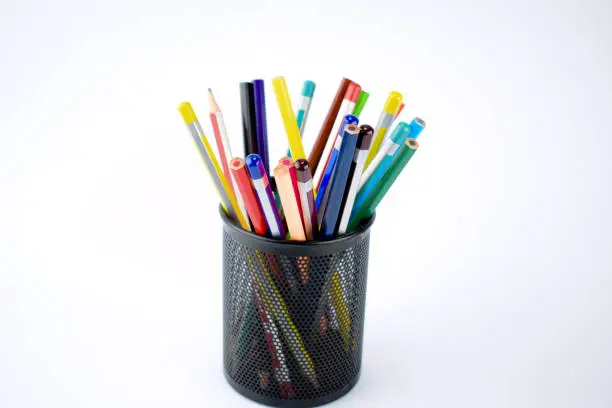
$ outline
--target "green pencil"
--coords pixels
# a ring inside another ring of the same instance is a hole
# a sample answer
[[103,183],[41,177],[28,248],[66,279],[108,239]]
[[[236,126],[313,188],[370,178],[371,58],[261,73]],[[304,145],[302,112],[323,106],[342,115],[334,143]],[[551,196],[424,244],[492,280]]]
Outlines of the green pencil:
[[414,154],[418,148],[418,142],[414,139],[408,138],[391,163],[384,175],[374,187],[368,191],[363,203],[357,211],[351,216],[348,229],[349,232],[355,230],[361,221],[371,216],[380,202],[396,179]]
[[365,91],[362,90],[359,95],[354,108],[353,111],[353,115],[359,117],[369,97],[369,93]]

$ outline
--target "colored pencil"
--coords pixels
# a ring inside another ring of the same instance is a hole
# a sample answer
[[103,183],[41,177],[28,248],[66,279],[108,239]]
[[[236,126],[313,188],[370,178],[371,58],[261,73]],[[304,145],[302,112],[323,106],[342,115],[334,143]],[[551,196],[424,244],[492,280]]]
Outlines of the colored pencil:
[[298,182],[298,189],[300,197],[300,201],[303,214],[304,227],[306,236],[308,240],[314,240],[318,229],[316,210],[315,206],[313,189],[312,178],[309,165],[307,159],[300,159],[295,161],[294,165]]
[[348,88],[345,95],[333,128],[334,131],[333,136],[329,137],[322,155],[322,163],[323,167],[318,167],[318,169],[314,176],[314,182],[316,194],[318,195],[321,181],[326,167],[328,163],[337,140],[339,136],[344,130],[344,120],[346,115],[352,114],[361,89],[359,85],[355,83],[351,83]]
[[286,234],[283,224],[281,221],[278,209],[272,192],[267,174],[265,171],[261,158],[255,154],[251,154],[246,157],[245,164],[250,174],[253,187],[259,200],[259,202],[265,216],[266,222],[273,238],[284,239]]
[[280,76],[273,79],[272,82],[276,97],[280,113],[282,118],[290,148],[291,156],[295,159],[305,158],[305,153],[303,147],[300,132],[295,117],[286,83],[284,77]]
[[231,160],[230,166],[233,176],[236,181],[237,187],[244,199],[246,210],[255,231],[258,235],[267,236],[268,232],[268,228],[266,220],[258,199],[251,183],[251,179],[249,175],[243,159],[237,157]]
[[270,169],[269,160],[268,145],[266,109],[265,100],[265,90],[264,81],[260,79],[253,80],[254,103],[255,111],[256,132],[257,146],[257,154],[259,154],[262,160],[267,173],[269,174]]
[[396,114],[394,118],[394,120],[398,120],[397,119],[403,110],[404,110],[405,106],[405,102],[401,102],[401,103]]
[[316,84],[312,81],[306,80],[303,85],[302,89],[299,103],[296,115],[296,119],[300,133],[303,139],[306,124],[312,101],[316,87]]
[[262,290],[256,282],[253,282],[255,297],[255,302],[264,331],[269,354],[272,360],[272,367],[275,373],[275,376],[279,385],[281,397],[291,397],[296,395],[292,385],[288,367],[286,361],[279,332],[271,316],[270,306],[264,306],[264,296]]
[[292,164],[285,164],[281,161],[274,169],[274,176],[284,212],[291,240],[304,241],[306,238],[300,214],[300,207],[299,202],[295,199],[300,197],[294,187],[294,185],[289,171],[295,171]]
[[241,82],[240,87],[241,110],[242,116],[243,138],[245,156],[252,154],[259,154],[257,140],[257,128],[255,108],[253,83],[248,82]]
[[287,343],[301,371],[311,382],[315,387],[319,388],[313,361],[306,350],[301,336],[290,316],[288,309],[282,296],[274,284],[266,266],[262,254],[256,255],[256,262],[260,264],[258,269],[254,264],[253,256],[249,251],[245,251],[247,262],[250,270],[254,272],[253,277],[258,284],[262,291],[263,296],[273,313],[279,325]]
[[222,207],[229,217],[239,222],[242,228],[250,231],[250,227],[245,217],[239,209],[235,196],[229,184],[222,171],[211,147],[189,102],[182,102],[178,108],[180,113],[197,147],[201,157],[216,188],[218,194],[220,198]]
[[356,149],[349,173],[348,179],[350,184],[346,194],[343,199],[341,220],[338,229],[338,234],[342,234],[346,233],[351,214],[356,196],[358,192],[366,157],[374,135],[374,129],[370,126],[366,124],[360,126],[360,131]]
[[[391,186],[414,154],[418,148],[418,141],[409,137],[399,151],[384,175],[374,187],[373,189],[366,191],[363,188],[358,194],[357,200],[363,202],[360,207],[355,206],[349,224],[348,231],[350,232],[356,229],[362,221],[370,217],[375,212],[376,208]],[[361,200],[359,195],[365,194],[365,198]]]
[[[289,172],[290,177],[292,182],[294,193],[295,193],[296,201],[299,205],[300,201],[298,186],[297,174],[294,168],[294,161],[291,157],[285,156],[280,159],[278,163],[287,167],[290,167]],[[299,206],[298,204],[300,219],[303,219],[303,212],[300,204]]]
[[361,90],[361,91],[353,109],[353,115],[359,117],[368,99],[370,94],[368,92]]
[[378,175],[372,179],[371,185],[375,185],[385,172],[401,146],[405,143],[406,139],[410,137],[416,139],[413,135],[419,136],[420,130],[424,128],[425,124],[421,119],[415,118],[409,125],[404,122],[400,122],[393,131],[388,139],[385,139],[379,151],[363,174],[359,188],[363,188],[375,172]]
[[380,116],[377,124],[375,128],[375,135],[366,160],[365,167],[366,169],[377,153],[387,131],[391,125],[402,101],[402,96],[399,92],[393,91],[389,95],[384,106],[384,108]]
[[359,127],[354,124],[345,126],[340,150],[334,170],[328,198],[323,214],[320,231],[324,238],[332,238],[337,231],[338,224],[343,196],[345,194],[349,170],[352,162],[359,133]]
[[244,202],[242,195],[236,187],[236,182],[232,175],[229,167],[229,163],[233,156],[223,116],[210,87],[208,90],[209,114],[219,154],[219,159],[220,159],[224,174],[234,193],[240,210],[246,219],[247,214]]
[[322,126],[311,150],[308,160],[312,174],[315,174],[322,156],[323,151],[331,132],[347,89],[349,85],[352,81],[346,78],[342,78],[340,85],[328,111]]
[[351,324],[350,315],[344,297],[342,283],[338,272],[334,271],[333,273],[330,291],[331,295],[331,303],[335,310],[340,327],[340,333],[345,343],[345,350],[349,352],[350,346],[350,328]]
[[[343,141],[343,134],[340,134],[337,139],[329,161],[324,169],[324,174],[318,187],[317,185],[317,192],[315,204],[318,216],[319,227],[321,223],[328,199],[329,189],[333,180],[333,176],[338,157]],[[358,118],[350,114],[345,116],[343,124],[346,128],[347,125],[358,125]]]

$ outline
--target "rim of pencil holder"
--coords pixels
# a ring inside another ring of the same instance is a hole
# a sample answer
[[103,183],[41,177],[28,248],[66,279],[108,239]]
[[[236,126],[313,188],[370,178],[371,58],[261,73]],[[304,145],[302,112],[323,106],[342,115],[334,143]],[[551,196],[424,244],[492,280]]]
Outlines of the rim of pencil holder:
[[247,231],[240,227],[235,220],[231,219],[225,212],[221,206],[219,206],[219,211],[224,225],[224,229],[235,238],[246,245],[270,253],[281,253],[290,256],[299,256],[320,255],[323,253],[335,253],[352,247],[366,237],[375,219],[375,214],[363,221],[355,231],[342,235],[330,240],[297,241],[285,240],[278,240],[258,235],[250,231]]

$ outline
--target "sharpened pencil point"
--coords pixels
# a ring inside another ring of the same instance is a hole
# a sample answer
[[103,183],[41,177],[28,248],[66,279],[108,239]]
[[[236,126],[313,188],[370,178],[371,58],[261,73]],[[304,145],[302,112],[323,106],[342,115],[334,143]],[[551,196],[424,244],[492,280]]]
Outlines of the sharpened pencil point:
[[215,113],[220,111],[219,107],[216,101],[212,91],[209,87],[208,89],[208,95],[209,109],[211,113]]

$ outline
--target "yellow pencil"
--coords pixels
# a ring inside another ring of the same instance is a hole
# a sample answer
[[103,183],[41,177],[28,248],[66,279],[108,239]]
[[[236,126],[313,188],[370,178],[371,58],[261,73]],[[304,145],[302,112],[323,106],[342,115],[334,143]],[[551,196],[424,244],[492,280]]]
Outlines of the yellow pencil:
[[302,143],[300,132],[293,110],[293,106],[291,102],[286,83],[284,77],[280,76],[273,79],[272,82],[278,105],[283,121],[286,133],[292,158],[295,160],[306,158]]
[[383,112],[381,114],[375,129],[374,137],[365,163],[364,170],[366,169],[376,155],[388,129],[392,124],[401,104],[403,98],[402,94],[396,91],[392,91],[389,95],[384,106]]
[[210,145],[201,127],[196,115],[189,102],[182,102],[178,108],[180,113],[191,134],[203,161],[214,184],[221,201],[221,204],[226,213],[232,218],[238,221],[243,228],[250,231],[250,227],[238,205],[236,198],[225,177]]

